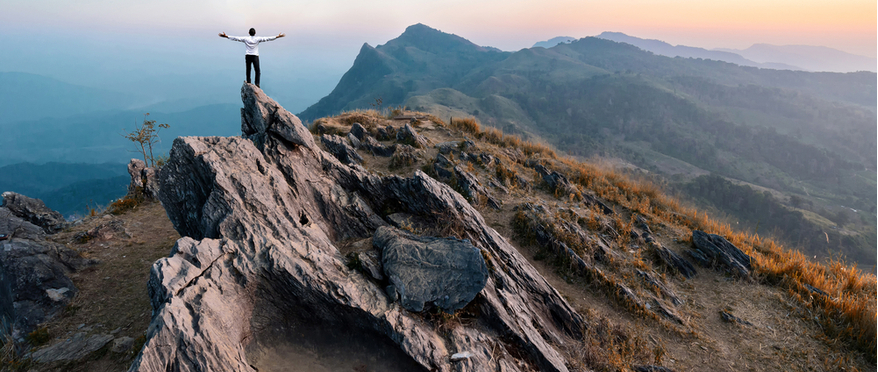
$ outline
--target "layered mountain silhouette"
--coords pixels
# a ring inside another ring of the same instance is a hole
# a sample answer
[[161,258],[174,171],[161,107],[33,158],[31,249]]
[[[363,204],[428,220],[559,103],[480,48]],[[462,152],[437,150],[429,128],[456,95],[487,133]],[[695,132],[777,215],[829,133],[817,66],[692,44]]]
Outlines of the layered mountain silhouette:
[[[572,155],[619,157],[642,168],[682,182],[701,174],[713,173],[776,191],[786,198],[793,194],[813,201],[812,209],[829,217],[843,206],[865,211],[876,204],[874,193],[876,139],[876,73],[825,73],[767,69],[702,58],[670,58],[624,43],[589,37],[547,48],[531,48],[512,53],[483,48],[460,37],[419,24],[410,27],[399,37],[375,48],[365,45],[351,68],[331,93],[299,115],[307,121],[353,109],[371,108],[379,98],[385,108],[400,105],[434,114],[442,118],[471,116],[488,125],[525,136],[536,135]],[[874,256],[874,240],[858,234],[844,252],[864,257]],[[820,245],[816,250],[829,249],[825,239],[811,233],[793,234],[792,244]],[[756,218],[749,222],[758,229]],[[855,253],[865,246],[868,252]]]
[[659,55],[671,57],[696,58],[708,59],[733,63],[738,65],[774,69],[799,70],[806,70],[794,65],[794,60],[786,63],[779,63],[771,59],[764,59],[761,63],[746,58],[732,50],[710,50],[702,48],[679,45],[675,46],[660,40],[638,38],[618,32],[604,32],[595,37],[615,41],[630,44],[642,49]]
[[755,44],[750,47],[742,50],[732,49],[716,49],[718,51],[735,53],[754,61],[771,61],[794,64],[810,71],[823,71],[844,72],[867,71],[875,72],[878,67],[878,60],[873,57],[869,57],[852,54],[828,47],[799,45],[786,45],[782,46],[766,44]]

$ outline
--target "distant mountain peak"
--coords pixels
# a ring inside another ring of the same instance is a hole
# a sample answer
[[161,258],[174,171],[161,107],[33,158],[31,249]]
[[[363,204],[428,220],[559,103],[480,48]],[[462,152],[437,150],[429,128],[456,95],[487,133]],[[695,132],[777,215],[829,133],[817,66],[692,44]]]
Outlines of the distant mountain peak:
[[456,35],[443,32],[437,29],[435,29],[421,23],[417,23],[408,27],[400,36],[395,39],[389,41],[384,47],[413,46],[422,50],[434,53],[443,53],[452,50],[470,50],[486,51],[490,50],[473,43],[466,39]]
[[577,40],[576,38],[568,36],[560,36],[552,38],[546,41],[541,41],[534,44],[533,47],[537,47],[550,48],[558,45],[563,43],[566,44],[571,42]]

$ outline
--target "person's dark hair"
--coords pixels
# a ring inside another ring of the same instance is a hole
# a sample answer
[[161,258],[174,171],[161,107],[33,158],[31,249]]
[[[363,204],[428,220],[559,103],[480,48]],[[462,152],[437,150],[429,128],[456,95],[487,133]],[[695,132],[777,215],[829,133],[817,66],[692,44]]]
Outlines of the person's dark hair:
[[255,36],[256,32],[255,28],[250,28],[249,31],[249,35],[251,36]]

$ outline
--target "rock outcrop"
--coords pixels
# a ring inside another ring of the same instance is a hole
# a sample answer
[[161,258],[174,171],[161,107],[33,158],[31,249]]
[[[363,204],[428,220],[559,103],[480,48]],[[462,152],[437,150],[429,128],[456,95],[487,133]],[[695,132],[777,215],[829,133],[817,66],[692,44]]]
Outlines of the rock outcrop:
[[158,191],[157,169],[153,167],[147,167],[146,163],[139,159],[131,159],[128,165],[128,172],[131,178],[131,179],[128,189],[128,195],[134,195],[140,192],[145,198],[152,199],[157,199]]
[[[69,303],[76,293],[76,288],[68,275],[96,262],[84,258],[74,251],[62,245],[46,240],[46,231],[54,231],[61,223],[60,214],[47,208],[41,201],[12,193],[4,193],[5,206],[0,208],[0,234],[7,234],[10,238],[0,242],[0,304],[0,317],[6,318],[4,323],[11,324],[13,334],[24,335],[32,330],[39,324],[47,320]],[[44,224],[40,228],[21,216]],[[15,212],[6,206],[16,208]]]
[[[181,236],[170,257],[159,260],[153,267],[149,284],[154,313],[144,347],[130,369],[134,371],[254,371],[248,358],[267,332],[281,324],[297,324],[305,320],[310,324],[344,325],[350,337],[369,333],[388,341],[425,370],[444,371],[529,370],[568,371],[561,351],[555,347],[572,337],[581,337],[582,319],[545,279],[455,191],[418,170],[409,178],[375,176],[357,165],[346,165],[320,149],[301,122],[249,83],[242,88],[242,128],[247,138],[189,137],[175,139],[169,160],[160,173],[160,199]],[[379,282],[371,275],[347,267],[338,242],[370,238],[386,223],[385,214],[403,212],[431,222],[427,235],[465,239],[478,249],[490,269],[484,287],[472,301],[479,315],[471,322],[450,323],[438,328],[422,313],[408,310],[383,290],[389,282]],[[463,352],[473,356],[452,363],[451,356]]]
[[5,208],[15,215],[33,224],[42,228],[46,233],[51,234],[61,230],[66,227],[67,222],[60,213],[49,208],[44,204],[42,200],[32,198],[13,192],[3,192],[3,202],[2,207]]
[[703,265],[708,266],[715,265],[724,268],[737,277],[746,279],[750,279],[751,262],[751,258],[723,237],[715,234],[710,234],[696,230],[692,230],[692,241],[695,248],[691,255]]

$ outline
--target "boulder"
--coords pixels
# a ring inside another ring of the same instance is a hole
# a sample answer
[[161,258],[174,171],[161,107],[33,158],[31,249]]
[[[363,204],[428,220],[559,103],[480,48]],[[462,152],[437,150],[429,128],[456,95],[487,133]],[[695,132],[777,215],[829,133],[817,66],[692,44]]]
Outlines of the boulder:
[[329,152],[342,162],[346,164],[355,163],[362,163],[363,161],[362,157],[340,136],[329,134],[325,134],[321,136],[322,142]]
[[413,235],[391,227],[380,227],[373,236],[373,244],[381,253],[383,271],[390,280],[393,291],[403,307],[411,311],[421,311],[434,306],[448,313],[452,313],[468,304],[485,286],[488,276],[488,271],[480,250],[467,241],[450,238],[439,238]]
[[751,262],[751,258],[723,237],[715,234],[709,234],[696,230],[692,230],[692,240],[696,253],[692,257],[703,257],[707,259],[698,259],[703,262],[706,261],[724,268],[736,276],[743,278],[750,278]]
[[13,192],[2,192],[3,202],[2,207],[7,209],[16,216],[42,228],[46,233],[51,234],[59,231],[63,229],[67,226],[67,222],[60,213],[49,208],[41,200],[32,198]]
[[[391,347],[425,370],[454,371],[464,362],[468,370],[521,370],[568,371],[560,346],[581,335],[583,320],[516,249],[485,222],[481,215],[452,189],[416,169],[412,177],[378,176],[357,165],[346,165],[312,143],[285,139],[282,125],[299,125],[292,115],[278,108],[265,132],[251,133],[252,138],[187,137],[175,139],[169,162],[160,171],[160,198],[181,238],[171,256],[157,261],[150,272],[149,291],[154,311],[144,347],[132,365],[131,371],[252,371],[250,355],[272,340],[270,331],[281,325],[309,324],[344,330],[345,339],[374,335]],[[384,286],[362,271],[348,268],[339,242],[367,239],[386,224],[374,211],[405,212],[430,221],[431,234],[465,239],[484,253],[493,268],[478,296],[480,321],[456,324],[444,331],[421,313],[408,311],[386,293]],[[255,111],[249,106],[276,107],[256,86],[245,84],[241,97],[258,97],[257,102],[244,100],[245,112]],[[474,356],[453,366],[449,357],[468,350]],[[300,336],[286,336],[283,342],[303,342]],[[368,369],[382,370],[381,364]]]
[[429,141],[424,137],[416,132],[412,126],[406,123],[403,128],[398,131],[396,135],[397,141],[402,143],[408,145],[421,149],[425,149],[429,147]]
[[16,238],[0,242],[0,275],[6,280],[0,281],[0,298],[11,300],[12,312],[7,308],[2,311],[4,316],[13,323],[13,328],[24,334],[30,332],[39,324],[49,319],[66,306],[76,294],[76,288],[68,276],[74,272],[95,264],[95,261],[83,258],[76,252],[62,245],[44,240],[40,241]]

